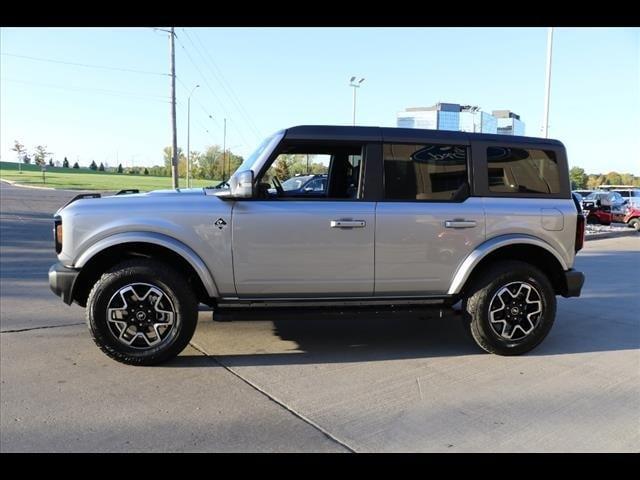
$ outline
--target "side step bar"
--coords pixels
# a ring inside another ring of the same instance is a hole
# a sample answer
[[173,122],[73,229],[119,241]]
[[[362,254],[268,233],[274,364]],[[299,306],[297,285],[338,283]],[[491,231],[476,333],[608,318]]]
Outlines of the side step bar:
[[445,296],[417,297],[363,297],[341,298],[330,297],[326,298],[253,298],[223,297],[217,301],[217,308],[225,308],[233,309],[240,308],[244,309],[265,308],[277,308],[314,307],[318,308],[329,307],[388,307],[418,305],[427,306],[448,306],[455,303],[455,297],[451,295],[443,295]]

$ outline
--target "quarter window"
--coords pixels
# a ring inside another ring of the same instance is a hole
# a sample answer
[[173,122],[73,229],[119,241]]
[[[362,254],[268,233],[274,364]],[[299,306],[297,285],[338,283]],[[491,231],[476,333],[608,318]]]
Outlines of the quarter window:
[[384,144],[384,170],[385,198],[392,200],[422,200],[451,201],[464,200],[468,194],[467,151],[466,146],[425,144],[421,145],[397,144]]
[[556,194],[561,192],[558,166],[554,151],[495,146],[487,148],[488,178],[489,191],[497,193],[548,194]]

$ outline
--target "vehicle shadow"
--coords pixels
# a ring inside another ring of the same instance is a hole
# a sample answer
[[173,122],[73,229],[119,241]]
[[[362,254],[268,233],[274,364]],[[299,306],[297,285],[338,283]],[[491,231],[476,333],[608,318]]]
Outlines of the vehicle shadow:
[[[443,356],[455,356],[482,353],[465,334],[459,317],[453,315],[443,318],[420,312],[396,311],[392,312],[356,312],[352,313],[320,312],[297,314],[269,313],[269,318],[278,318],[268,322],[253,322],[259,318],[254,312],[230,315],[225,319],[233,321],[224,323],[218,334],[215,321],[211,332],[206,332],[197,344],[210,355],[218,359],[226,366],[243,366],[362,362]],[[247,336],[247,344],[236,338],[236,346],[226,347],[223,353],[214,351],[215,345],[202,345],[206,338],[217,334],[221,336],[217,341],[228,345],[225,339],[232,336]],[[203,362],[196,356],[182,355],[167,364],[167,366],[202,366]],[[234,353],[242,350],[246,353]]]
[[[386,313],[382,315],[360,314],[350,316],[308,314],[300,318],[281,319],[270,322],[272,329],[261,329],[240,324],[254,319],[239,316],[225,326],[217,345],[229,345],[226,339],[235,336],[233,348],[226,347],[216,352],[216,344],[206,345],[198,344],[204,351],[222,364],[229,367],[350,363],[478,355],[489,355],[479,348],[465,331],[460,316],[447,315],[442,318],[435,318],[415,313]],[[568,315],[557,319],[553,329],[544,342],[527,355],[536,357],[640,349],[639,323],[619,324],[613,330],[607,318],[593,317],[587,320]],[[203,366],[207,364],[201,356],[182,355],[170,362],[166,366],[181,367]],[[498,362],[505,357],[495,357]],[[592,330],[585,335],[585,328]],[[215,327],[210,334],[216,335]],[[209,336],[209,331],[203,337]]]

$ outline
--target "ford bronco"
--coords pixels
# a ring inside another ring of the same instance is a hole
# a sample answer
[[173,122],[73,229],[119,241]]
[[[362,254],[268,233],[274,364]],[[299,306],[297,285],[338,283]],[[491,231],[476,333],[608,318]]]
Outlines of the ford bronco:
[[[548,139],[417,129],[328,126],[299,126],[277,132],[265,140],[239,167],[227,182],[216,187],[117,194],[100,198],[99,194],[80,195],[54,214],[54,242],[59,261],[49,271],[50,288],[66,303],[83,305],[91,335],[102,351],[119,362],[137,365],[157,364],[178,355],[188,344],[196,327],[200,302],[218,311],[235,307],[264,307],[377,306],[445,309],[460,304],[464,327],[483,350],[504,356],[529,352],[544,339],[552,327],[556,312],[556,296],[579,297],[585,276],[572,268],[576,254],[583,247],[585,218],[571,194],[565,146],[560,142]],[[326,186],[308,192],[282,188],[293,166],[303,171],[313,165],[313,174],[326,175]]]

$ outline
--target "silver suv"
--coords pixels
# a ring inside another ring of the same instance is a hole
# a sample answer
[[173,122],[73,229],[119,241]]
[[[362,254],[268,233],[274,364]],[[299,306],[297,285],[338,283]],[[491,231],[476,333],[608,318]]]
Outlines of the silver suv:
[[[445,309],[462,301],[462,317],[466,329],[483,350],[502,355],[523,354],[542,342],[554,322],[557,296],[579,296],[585,276],[572,269],[576,253],[583,247],[584,217],[571,195],[565,147],[556,140],[416,129],[320,126],[299,126],[278,132],[265,140],[222,187],[154,191],[95,198],[77,197],[54,215],[54,239],[59,261],[49,269],[50,288],[66,302],[85,306],[89,328],[97,345],[109,356],[121,362],[138,365],[158,364],[182,352],[196,329],[199,302],[209,305],[216,311],[237,307],[399,306]],[[281,186],[287,174],[304,171],[327,175],[326,188],[313,192],[288,191]]]

